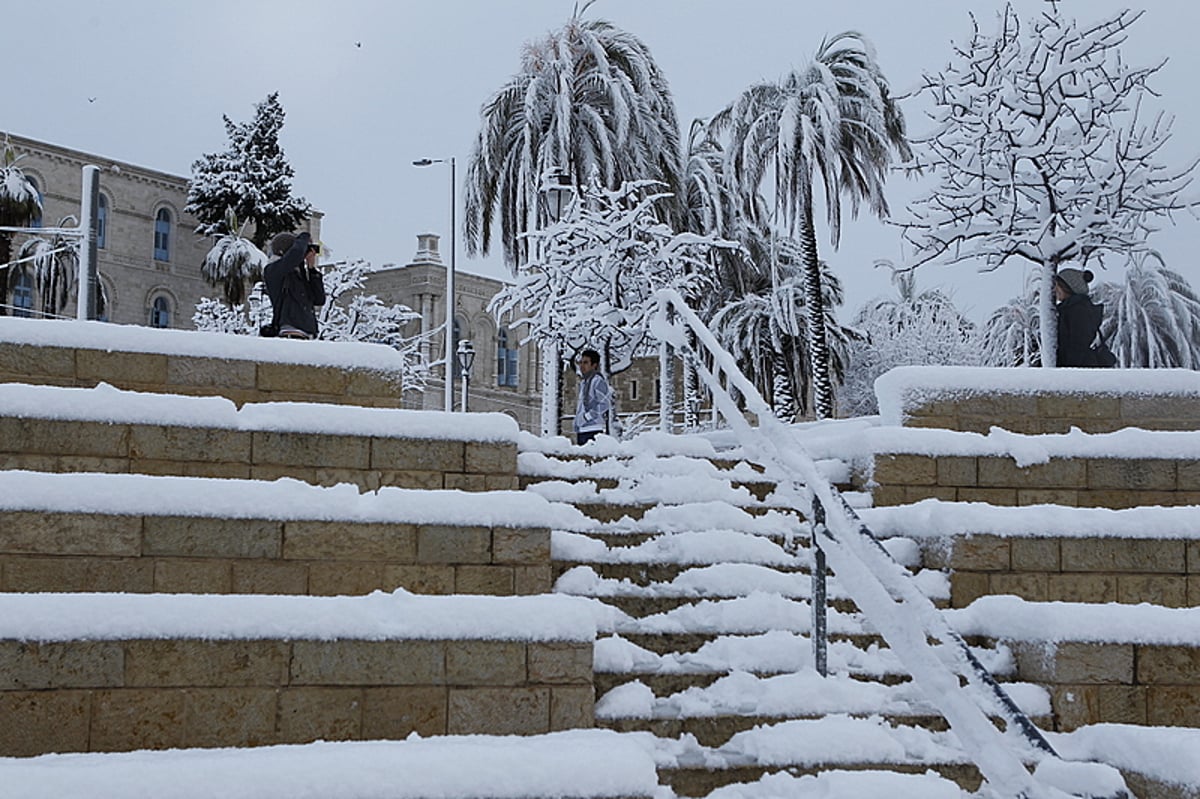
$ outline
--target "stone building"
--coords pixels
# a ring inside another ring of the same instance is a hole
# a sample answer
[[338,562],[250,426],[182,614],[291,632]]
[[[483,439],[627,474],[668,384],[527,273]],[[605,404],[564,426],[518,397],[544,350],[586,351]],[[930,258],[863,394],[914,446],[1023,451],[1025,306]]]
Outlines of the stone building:
[[[495,411],[511,415],[524,430],[537,431],[539,424],[541,375],[537,347],[517,345],[522,335],[504,324],[498,324],[486,306],[504,285],[501,280],[455,270],[455,351],[459,340],[471,340],[476,353],[468,389],[468,409],[474,411]],[[423,344],[426,360],[431,363],[441,360],[444,354],[444,326],[446,315],[446,266],[440,254],[438,234],[426,233],[417,236],[417,250],[411,262],[402,266],[388,266],[370,275],[364,290],[390,303],[403,303],[421,315],[408,333],[426,336]],[[444,383],[438,368],[423,395],[414,397],[407,404],[415,408],[444,409]],[[460,408],[461,384],[456,377],[454,403]]]
[[[20,159],[18,166],[34,183],[42,197],[43,212],[35,227],[57,227],[66,217],[74,217],[66,226],[74,226],[81,212],[82,168],[88,164],[99,166],[98,265],[101,287],[100,318],[116,323],[192,329],[191,315],[200,297],[218,295],[220,291],[206,284],[200,276],[200,267],[213,241],[193,233],[198,221],[184,212],[189,178],[165,173],[100,156],[10,134],[9,141]],[[30,264],[20,264],[8,271],[1,301],[9,314],[29,315],[41,306]],[[308,229],[319,240],[320,216],[311,218]],[[18,233],[14,238],[14,258],[21,244],[31,236]],[[75,314],[75,296],[59,313],[68,316]]]

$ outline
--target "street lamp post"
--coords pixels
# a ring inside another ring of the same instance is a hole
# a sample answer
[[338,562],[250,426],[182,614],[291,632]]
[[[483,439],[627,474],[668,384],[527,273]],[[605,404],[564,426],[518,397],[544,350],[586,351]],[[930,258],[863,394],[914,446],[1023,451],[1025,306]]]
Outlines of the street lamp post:
[[[545,342],[542,348],[543,365],[542,396],[542,436],[560,435],[562,411],[562,354],[558,341]],[[548,224],[554,224],[561,220],[574,194],[574,190],[569,177],[557,167],[552,166],[542,176],[541,193]]]
[[461,398],[461,410],[465,413],[468,409],[468,389],[470,378],[470,373],[475,357],[475,352],[472,341],[463,339],[459,343],[456,355],[462,381]]
[[422,158],[412,162],[414,166],[424,167],[440,163],[448,163],[450,167],[450,258],[446,282],[446,316],[444,330],[444,372],[445,376],[444,411],[453,412],[453,392],[455,353],[453,337],[453,329],[456,310],[455,282],[456,260],[456,163],[454,157],[439,159]]

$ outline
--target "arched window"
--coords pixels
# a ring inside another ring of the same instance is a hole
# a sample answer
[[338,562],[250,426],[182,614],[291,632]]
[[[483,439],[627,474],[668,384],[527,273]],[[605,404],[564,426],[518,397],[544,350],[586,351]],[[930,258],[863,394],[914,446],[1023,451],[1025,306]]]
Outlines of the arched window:
[[150,326],[157,328],[166,328],[170,327],[170,319],[171,311],[169,299],[161,295],[156,297],[153,301],[150,314]]
[[164,208],[158,211],[156,216],[154,234],[154,260],[166,262],[170,260],[170,239],[171,217],[170,212]]
[[102,249],[106,247],[106,235],[108,211],[108,204],[105,196],[102,193],[99,197],[97,217],[97,247]]
[[16,317],[30,317],[33,313],[33,282],[32,278],[27,270],[22,269],[17,274],[13,284],[12,297],[12,315]]
[[[36,191],[39,203],[39,207],[44,207],[42,202],[44,196],[36,179],[31,176],[26,176],[29,183]],[[43,225],[42,213],[39,210],[30,221],[30,227],[39,228]]]
[[515,344],[510,348],[509,343],[509,334],[506,328],[500,328],[497,333],[497,386],[518,387],[518,350]]

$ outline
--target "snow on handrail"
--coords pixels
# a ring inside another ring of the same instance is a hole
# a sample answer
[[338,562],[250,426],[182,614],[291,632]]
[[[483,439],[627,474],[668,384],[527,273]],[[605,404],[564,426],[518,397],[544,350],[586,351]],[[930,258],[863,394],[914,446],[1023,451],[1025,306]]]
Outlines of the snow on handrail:
[[[697,371],[711,392],[713,403],[749,455],[789,476],[798,490],[824,512],[823,524],[813,524],[813,544],[826,552],[837,577],[943,716],[997,795],[1037,799],[1070,796],[1079,783],[1121,787],[1103,794],[1115,798],[1129,795],[1118,772],[1103,764],[1064,763],[1038,730],[983,667],[929,599],[917,587],[910,574],[887,553],[833,485],[825,479],[790,428],[775,417],[770,407],[705,325],[676,291],[667,288],[657,293],[658,312],[650,324],[650,333],[666,346],[674,347]],[[751,426],[721,381],[740,393],[746,408],[757,416],[758,428]],[[997,712],[1008,723],[1003,733],[990,721],[989,712]],[[1031,776],[1021,754],[1040,762]],[[929,643],[930,636],[941,642],[937,647]],[[688,345],[689,332],[697,346]],[[965,678],[971,691],[959,679]]]

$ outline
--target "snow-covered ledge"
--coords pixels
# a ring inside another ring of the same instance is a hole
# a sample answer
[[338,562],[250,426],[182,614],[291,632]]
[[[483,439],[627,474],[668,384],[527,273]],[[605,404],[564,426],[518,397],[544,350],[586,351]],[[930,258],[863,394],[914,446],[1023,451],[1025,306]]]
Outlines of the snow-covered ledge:
[[238,403],[270,401],[306,401],[386,407],[400,407],[406,367],[403,354],[385,345],[350,342],[300,341],[90,322],[0,317],[0,381],[89,387],[104,382],[124,389],[176,394],[226,396]]
[[74,594],[0,594],[0,662],[6,666],[0,697],[6,723],[0,731],[0,759],[70,751],[124,751],[205,746],[234,747],[303,743],[318,740],[370,740],[453,734],[524,735],[593,726],[593,642],[599,628],[610,628],[613,611],[597,601],[554,595],[531,597],[421,597],[401,591],[349,597]]
[[883,424],[986,433],[993,426],[1020,433],[1065,433],[1073,426],[1092,433],[1107,432],[1129,427],[1157,430],[1195,430],[1200,424],[1200,372],[1178,369],[1153,370],[994,368],[922,366],[896,368],[876,379],[875,388]]

